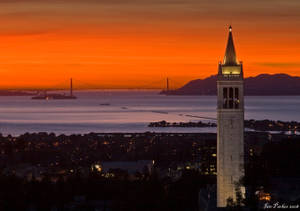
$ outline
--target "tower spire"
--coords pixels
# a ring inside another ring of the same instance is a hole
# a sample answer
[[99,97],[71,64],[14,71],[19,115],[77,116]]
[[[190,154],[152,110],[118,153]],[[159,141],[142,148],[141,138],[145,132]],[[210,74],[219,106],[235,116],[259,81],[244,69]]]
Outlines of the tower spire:
[[235,49],[233,39],[232,32],[232,28],[230,25],[229,29],[229,33],[227,45],[225,54],[223,64],[226,65],[230,66],[233,65],[231,66],[237,65],[237,61]]

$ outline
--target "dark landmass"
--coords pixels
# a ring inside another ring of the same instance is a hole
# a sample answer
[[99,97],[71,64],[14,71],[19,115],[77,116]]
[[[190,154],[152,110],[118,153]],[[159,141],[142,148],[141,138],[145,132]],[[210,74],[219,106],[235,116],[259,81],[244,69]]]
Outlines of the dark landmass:
[[[292,95],[300,95],[300,77],[290,76],[286,74],[278,74],[272,75],[266,74],[262,74],[255,77],[250,77],[245,79],[245,95],[252,96],[269,96]],[[179,89],[166,91],[166,90],[162,91],[161,94],[172,95],[217,95],[217,89],[216,85],[217,77],[216,75],[204,79],[199,79],[191,81]]]
[[[252,120],[245,120],[244,124],[245,128],[252,129],[256,131],[281,131],[285,132],[290,131],[296,131],[300,132],[300,122],[293,121],[289,122],[280,121],[266,120],[256,120],[250,119]],[[200,121],[198,122],[174,122],[172,123],[164,121],[159,121],[161,122],[153,122],[149,123],[148,127],[217,127],[217,123],[209,123],[211,122],[205,123]]]
[[266,120],[256,120],[250,119],[252,120],[245,120],[244,125],[245,128],[254,129],[252,130],[259,131],[281,131],[285,132],[290,131],[294,132],[296,131],[300,132],[300,122],[293,121],[289,122],[280,121]]
[[158,122],[153,122],[149,123],[148,127],[217,127],[217,124],[213,123],[205,123],[200,121],[198,122],[172,122],[160,121]]
[[[59,135],[43,133],[33,134],[28,133],[18,137],[6,136],[0,136],[0,210],[31,210],[35,211],[56,210],[121,210],[126,211],[136,210],[169,211],[214,210],[215,203],[216,165],[216,134],[206,133],[138,133],[116,134],[110,133],[102,134],[92,133],[84,135]],[[270,203],[278,202],[283,203],[296,204],[300,202],[300,183],[299,179],[300,171],[300,136],[279,134],[271,134],[263,132],[245,132],[245,176],[243,183],[247,188],[246,207],[256,210],[264,201],[263,197],[254,193],[258,190],[263,193],[268,193],[272,196]],[[92,168],[97,164],[101,165],[102,162],[118,162],[127,161],[135,162],[139,160],[154,160],[151,172],[146,169],[139,172],[131,173],[123,169],[110,169],[106,172],[100,168]],[[242,208],[236,209],[229,208],[226,210],[243,210]]]
[[6,90],[0,90],[0,96],[31,96],[36,95],[36,92],[22,91]]

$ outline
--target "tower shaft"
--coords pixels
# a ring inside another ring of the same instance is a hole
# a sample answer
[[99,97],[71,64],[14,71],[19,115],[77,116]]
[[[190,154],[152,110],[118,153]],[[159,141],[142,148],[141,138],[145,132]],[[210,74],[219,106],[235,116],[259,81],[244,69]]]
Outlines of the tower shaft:
[[73,82],[71,77],[70,82],[70,96],[73,96]]
[[166,88],[168,92],[169,90],[169,79],[168,77],[166,82],[168,82],[166,84]]

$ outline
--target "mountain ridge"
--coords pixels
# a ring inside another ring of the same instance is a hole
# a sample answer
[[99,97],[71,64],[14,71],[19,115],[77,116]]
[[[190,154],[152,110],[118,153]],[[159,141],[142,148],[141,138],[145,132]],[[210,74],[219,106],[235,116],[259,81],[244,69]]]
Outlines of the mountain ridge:
[[[262,74],[252,77],[245,78],[245,95],[252,96],[265,96],[272,95],[270,96],[291,95],[300,95],[300,76],[291,76],[287,74],[281,73],[279,74]],[[217,75],[213,75],[203,79],[196,79],[189,82],[180,88],[175,90],[163,91],[159,94],[174,95],[217,95],[217,88],[216,83],[217,79]]]

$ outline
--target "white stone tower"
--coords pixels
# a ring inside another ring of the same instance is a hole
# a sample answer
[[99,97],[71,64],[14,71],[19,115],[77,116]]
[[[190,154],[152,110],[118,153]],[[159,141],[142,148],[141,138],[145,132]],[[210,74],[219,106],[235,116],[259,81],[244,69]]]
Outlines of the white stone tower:
[[218,96],[217,109],[218,126],[217,133],[217,207],[226,207],[228,198],[232,198],[234,202],[236,199],[235,183],[239,181],[244,175],[244,90],[243,67],[242,62],[237,61],[233,40],[231,25],[229,28],[229,34],[227,46],[223,62],[219,62],[219,67],[217,83]]

